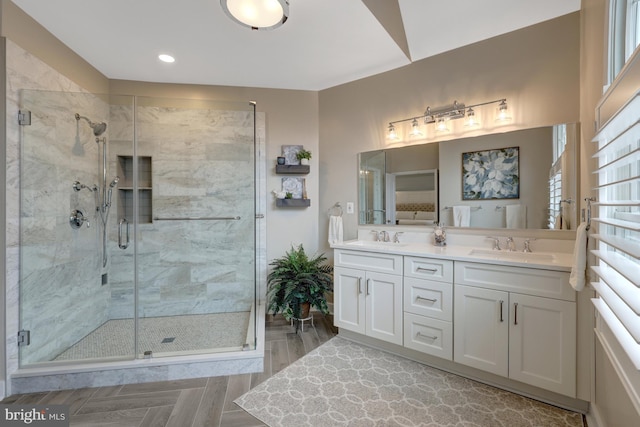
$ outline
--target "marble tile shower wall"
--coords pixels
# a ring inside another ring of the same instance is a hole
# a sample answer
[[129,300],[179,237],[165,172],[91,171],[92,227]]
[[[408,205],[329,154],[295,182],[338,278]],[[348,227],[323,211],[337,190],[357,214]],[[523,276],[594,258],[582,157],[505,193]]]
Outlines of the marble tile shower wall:
[[[71,230],[68,219],[71,209],[81,208],[96,226],[93,197],[88,191],[77,193],[71,187],[74,180],[80,180],[88,184],[98,183],[98,148],[92,133],[86,123],[77,123],[74,116],[76,112],[100,121],[108,115],[108,106],[96,96],[82,92],[81,88],[11,42],[7,41],[7,312],[7,372],[14,372],[18,364],[17,332],[20,327],[31,331],[31,345],[22,349],[23,363],[47,361],[104,322],[108,315],[108,295],[96,273],[100,255],[97,240],[98,227]],[[21,103],[32,111],[32,126],[18,127],[17,116]],[[18,284],[22,268],[22,285]],[[20,305],[22,323],[18,307],[18,300]]]
[[[254,203],[253,114],[245,111],[218,111],[211,109],[172,108],[140,106],[136,112],[136,126],[138,138],[138,156],[151,157],[153,217],[167,218],[186,217],[242,217],[239,221],[157,221],[140,225],[138,236],[138,314],[142,317],[151,317],[250,310],[254,299]],[[110,318],[131,318],[134,299],[132,250],[113,249],[110,272],[111,303]],[[116,170],[118,156],[131,154],[129,114],[126,107],[112,106],[110,120],[115,133],[111,133],[110,170]],[[110,237],[115,243],[118,218],[113,214]],[[114,204],[120,203],[122,198],[114,198]],[[114,242],[109,246],[117,248]]]

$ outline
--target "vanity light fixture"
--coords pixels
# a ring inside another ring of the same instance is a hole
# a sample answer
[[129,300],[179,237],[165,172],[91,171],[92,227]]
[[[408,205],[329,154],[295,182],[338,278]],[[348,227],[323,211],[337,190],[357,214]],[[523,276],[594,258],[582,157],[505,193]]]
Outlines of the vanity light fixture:
[[281,26],[287,21],[289,13],[289,0],[220,0],[221,6],[226,15],[235,22],[245,27],[255,30],[272,30]]
[[410,136],[418,136],[417,132],[422,133],[417,125],[418,119],[422,119],[426,125],[434,123],[438,132],[445,132],[449,131],[448,121],[466,117],[465,126],[473,127],[481,124],[477,118],[475,108],[483,106],[498,103],[496,121],[505,122],[511,119],[505,98],[491,101],[465,106],[465,104],[454,101],[453,104],[436,108],[427,107],[423,115],[389,122],[387,139],[394,140],[399,140],[395,125],[405,122],[411,121],[411,127]]

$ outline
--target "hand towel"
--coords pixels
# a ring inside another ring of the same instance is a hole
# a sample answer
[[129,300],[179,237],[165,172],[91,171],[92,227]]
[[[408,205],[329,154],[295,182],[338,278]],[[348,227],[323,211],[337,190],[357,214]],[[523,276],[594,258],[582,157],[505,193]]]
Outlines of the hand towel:
[[459,227],[470,227],[470,206],[453,206],[453,214],[454,226]]
[[584,289],[585,281],[587,258],[588,235],[587,224],[588,223],[584,222],[578,226],[576,233],[576,237],[574,249],[574,260],[570,275],[569,281],[572,287],[577,291]]
[[342,243],[343,239],[343,224],[341,216],[331,215],[329,219],[329,223],[328,242],[331,244]]
[[515,229],[521,229],[526,228],[526,205],[516,204],[518,205],[506,205],[506,228]]

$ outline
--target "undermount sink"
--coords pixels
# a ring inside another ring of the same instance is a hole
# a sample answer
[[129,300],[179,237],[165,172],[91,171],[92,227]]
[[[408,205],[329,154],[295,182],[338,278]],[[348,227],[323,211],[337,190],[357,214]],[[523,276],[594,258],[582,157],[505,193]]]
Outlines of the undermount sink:
[[509,260],[521,262],[553,262],[555,258],[554,254],[542,253],[521,252],[509,251],[501,251],[485,249],[472,249],[469,253],[469,255],[485,257],[485,258]]
[[368,247],[385,248],[404,247],[408,245],[407,243],[390,242],[374,241],[370,241],[356,240],[358,241],[347,242],[346,245],[351,246]]

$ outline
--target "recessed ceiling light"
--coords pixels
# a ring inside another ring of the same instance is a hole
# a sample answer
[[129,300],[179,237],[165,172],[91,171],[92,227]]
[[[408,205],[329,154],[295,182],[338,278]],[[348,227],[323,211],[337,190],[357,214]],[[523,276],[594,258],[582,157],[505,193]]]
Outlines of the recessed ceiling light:
[[175,62],[175,58],[173,56],[166,54],[161,54],[157,57],[162,61],[167,63],[171,63]]

